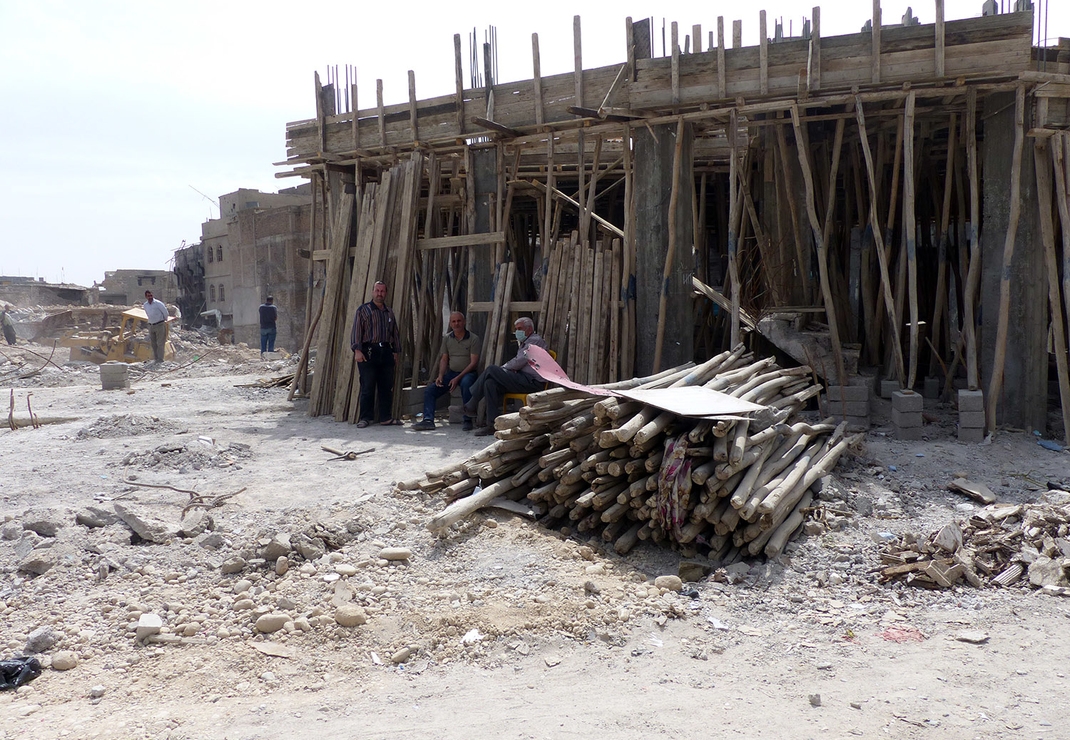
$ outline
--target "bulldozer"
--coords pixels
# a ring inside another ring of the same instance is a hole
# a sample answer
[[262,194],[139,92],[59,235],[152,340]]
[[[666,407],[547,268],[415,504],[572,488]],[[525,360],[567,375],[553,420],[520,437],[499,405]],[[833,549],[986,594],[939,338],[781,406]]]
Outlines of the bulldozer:
[[[61,339],[58,344],[70,348],[70,360],[86,360],[100,364],[113,361],[132,363],[153,360],[152,345],[147,333],[148,321],[145,312],[142,308],[133,308],[122,312],[118,330],[113,329],[89,332],[75,332]],[[175,355],[175,348],[168,338],[165,342],[164,360],[172,360]],[[168,318],[168,327],[174,319]]]

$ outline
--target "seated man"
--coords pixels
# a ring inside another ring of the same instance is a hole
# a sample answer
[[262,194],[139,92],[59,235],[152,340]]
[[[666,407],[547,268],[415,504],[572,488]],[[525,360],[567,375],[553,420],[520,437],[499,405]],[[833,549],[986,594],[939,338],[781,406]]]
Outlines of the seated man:
[[[411,427],[417,431],[435,430],[434,415],[436,401],[441,395],[451,392],[460,385],[463,402],[467,403],[471,397],[471,389],[475,382],[481,343],[479,336],[466,330],[466,320],[464,314],[454,311],[450,316],[451,332],[446,335],[437,378],[425,387],[423,419]],[[463,419],[462,430],[467,431],[473,430],[472,418],[466,414]]]
[[527,348],[534,345],[547,350],[547,344],[535,331],[534,322],[529,318],[525,317],[517,320],[514,324],[516,338],[519,344],[517,355],[503,365],[487,367],[477,380],[472,388],[470,400],[465,403],[464,410],[466,415],[475,416],[478,403],[481,399],[486,398],[486,425],[475,431],[475,436],[488,436],[494,432],[494,422],[502,410],[504,396],[508,393],[530,393],[544,388],[545,381],[538,376],[528,363]]

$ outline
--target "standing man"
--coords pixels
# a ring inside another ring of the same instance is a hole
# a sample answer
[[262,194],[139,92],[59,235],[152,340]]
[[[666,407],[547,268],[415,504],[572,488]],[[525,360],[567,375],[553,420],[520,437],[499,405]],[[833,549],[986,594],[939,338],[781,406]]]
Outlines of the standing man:
[[260,327],[260,345],[261,357],[266,352],[274,352],[275,341],[277,334],[276,321],[277,323],[278,310],[274,303],[273,296],[267,295],[265,303],[260,305],[259,309]]
[[374,421],[377,401],[379,423],[385,426],[400,426],[402,421],[392,418],[393,375],[400,347],[400,336],[394,313],[385,303],[387,288],[384,282],[378,281],[373,286],[372,300],[357,308],[351,339],[351,348],[358,366],[360,385],[359,419],[357,428],[365,428]]
[[486,368],[473,385],[469,401],[465,403],[464,410],[466,415],[475,416],[479,400],[486,397],[486,425],[475,431],[475,436],[488,436],[494,432],[494,421],[502,412],[503,399],[506,393],[530,393],[542,389],[545,383],[528,364],[527,348],[534,345],[547,350],[547,345],[544,339],[536,333],[533,321],[526,316],[514,322],[514,334],[519,344],[517,355],[502,366],[491,366]]
[[[466,330],[466,320],[464,314],[457,312],[452,312],[449,322],[452,331],[446,335],[437,378],[425,387],[424,400],[424,411],[422,420],[413,426],[413,430],[424,431],[435,429],[434,417],[435,405],[438,398],[445,393],[451,393],[460,385],[463,403],[467,403],[471,397],[471,389],[476,381],[476,375],[481,345],[480,336]],[[472,418],[466,414],[463,418],[462,430],[469,431],[473,428]]]
[[146,300],[143,306],[149,325],[150,339],[155,363],[163,363],[168,331],[168,322],[169,316],[165,303],[154,299],[152,291],[146,290],[144,294]]
[[9,315],[7,307],[5,307],[1,313],[0,311],[0,325],[2,325],[2,331],[5,339],[9,345],[14,345],[17,338],[13,322]]

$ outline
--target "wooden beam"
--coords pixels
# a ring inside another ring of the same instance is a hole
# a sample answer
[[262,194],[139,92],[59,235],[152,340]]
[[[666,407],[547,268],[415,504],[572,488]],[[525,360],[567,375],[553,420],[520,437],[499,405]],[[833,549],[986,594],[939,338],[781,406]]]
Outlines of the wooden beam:
[[764,9],[760,11],[759,18],[760,33],[759,42],[759,86],[761,95],[767,95],[769,90],[768,81],[768,44],[767,21],[767,14]]
[[416,242],[416,248],[420,250],[445,249],[443,248],[463,247],[501,243],[505,241],[506,235],[504,231],[464,235],[421,239]]
[[386,143],[385,116],[385,112],[383,94],[383,83],[382,79],[377,79],[376,84],[378,122],[380,138],[380,146],[385,147]]
[[821,46],[820,23],[820,7],[814,7],[812,11],[812,24],[808,63],[808,91],[817,93],[821,88]]
[[488,119],[476,116],[474,116],[469,119],[474,124],[492,131],[514,138],[522,136],[521,132]]
[[970,192],[969,262],[963,297],[963,323],[967,373],[967,385],[970,390],[977,390],[979,386],[978,353],[976,334],[976,324],[974,308],[981,270],[981,247],[979,241],[980,196],[976,125],[977,89],[971,86],[967,92],[966,131],[967,160]]
[[[571,197],[554,187],[549,187],[545,184],[536,180],[520,180],[515,182],[533,186],[540,190],[544,191],[548,190],[558,199],[575,207],[578,211],[582,212],[583,208],[580,203]],[[595,213],[591,213],[591,218],[615,235],[623,238],[624,232],[618,227]]]
[[409,101],[410,123],[413,144],[416,145],[419,140],[416,91],[415,82],[415,74],[413,70],[408,70],[408,83]]
[[463,134],[465,130],[464,110],[463,79],[463,68],[461,50],[461,39],[459,34],[454,34],[455,88],[456,124],[457,125],[459,133]]
[[730,347],[736,347],[740,340],[740,293],[738,259],[738,242],[739,238],[738,227],[741,204],[737,184],[739,173],[738,130],[739,126],[736,111],[732,109],[730,116],[727,134],[730,148],[729,177],[729,218],[727,252],[731,299],[730,322]]
[[677,21],[671,22],[671,60],[670,69],[672,105],[677,106],[680,102],[680,52]]
[[717,23],[717,69],[718,91],[718,97],[723,99],[727,97],[726,88],[725,58],[724,20],[723,16],[719,16]]
[[935,35],[935,76],[942,79],[945,75],[945,34],[944,11],[944,0],[935,0],[936,10]]
[[665,259],[659,306],[653,365],[653,373],[660,372],[664,341],[665,326],[667,321],[667,304],[670,281],[675,254],[678,246],[678,228],[677,219],[683,152],[683,142],[685,131],[685,123],[681,117],[677,126],[673,160],[672,183],[668,207],[668,247]]
[[915,193],[915,168],[914,145],[915,131],[914,127],[916,96],[912,91],[907,98],[905,108],[903,133],[904,149],[904,190],[902,220],[906,249],[910,319],[909,354],[906,390],[912,391],[916,378],[919,344],[919,311],[917,291],[917,263]]

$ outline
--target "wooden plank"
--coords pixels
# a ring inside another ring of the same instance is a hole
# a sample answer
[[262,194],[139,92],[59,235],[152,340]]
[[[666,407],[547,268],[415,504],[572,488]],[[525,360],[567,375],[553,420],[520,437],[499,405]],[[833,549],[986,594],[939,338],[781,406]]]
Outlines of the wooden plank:
[[454,34],[455,89],[454,97],[455,107],[455,120],[458,133],[463,134],[465,130],[465,125],[463,70],[461,48],[461,39],[460,34]]
[[1012,153],[1010,199],[1008,226],[1004,245],[995,351],[991,377],[986,397],[986,430],[991,433],[995,430],[997,407],[1004,376],[1010,313],[1010,280],[1021,208],[1020,200],[1022,153],[1024,141],[1025,86],[1021,83],[1016,90],[1015,115],[1015,139]]
[[601,373],[601,353],[599,348],[606,335],[606,301],[603,297],[603,287],[605,282],[606,262],[606,251],[600,239],[595,245],[594,254],[594,266],[592,278],[590,324],[589,337],[590,337],[587,382],[591,384],[602,382]]
[[611,245],[611,267],[606,292],[607,303],[611,304],[608,356],[608,376],[605,382],[616,382],[619,378],[618,370],[619,364],[621,322],[621,308],[622,304],[619,297],[620,274],[622,263],[622,247],[620,239],[613,239]]
[[718,98],[726,98],[725,50],[724,27],[724,17],[719,15],[717,23],[717,90]]
[[543,98],[540,54],[538,33],[532,33],[533,80],[534,108],[535,124],[542,125],[544,121]]
[[504,243],[507,234],[503,231],[495,231],[495,232],[420,239],[416,243],[416,249],[421,250],[452,248]]
[[573,256],[570,265],[569,309],[567,318],[568,346],[567,368],[566,373],[571,377],[576,377],[576,359],[578,355],[577,343],[579,336],[578,328],[581,317],[580,297],[581,293],[584,250],[585,248],[579,240],[579,233],[574,231],[572,243]]
[[871,64],[871,82],[874,84],[881,84],[881,7],[880,0],[873,0],[872,9],[871,48],[870,50]]
[[383,83],[382,79],[377,79],[376,84],[378,119],[380,142],[380,146],[386,147],[386,133],[385,112],[383,98]]
[[941,78],[945,76],[945,34],[944,11],[944,0],[935,0],[936,11],[935,32],[935,70],[937,78]]
[[505,358],[505,348],[508,344],[509,330],[513,323],[510,319],[510,314],[512,310],[511,300],[516,274],[516,261],[505,263],[505,278],[502,292],[500,296],[496,296],[496,302],[500,307],[499,320],[497,330],[497,338],[495,344],[495,356],[494,364],[501,365]]
[[634,368],[633,309],[632,293],[634,254],[635,214],[634,171],[631,152],[631,132],[629,127],[623,126],[620,134],[624,143],[624,172],[625,184],[624,205],[625,235],[622,239],[622,262],[619,295],[623,307],[621,320],[620,371],[622,379],[632,377]]
[[932,323],[929,332],[934,350],[930,364],[930,376],[936,376],[939,359],[938,353],[941,346],[941,330],[948,301],[947,288],[948,259],[947,254],[949,235],[952,189],[954,174],[957,168],[956,163],[958,124],[957,114],[952,113],[948,132],[947,155],[943,198],[941,208],[937,255],[938,263],[935,304]]
[[416,145],[419,140],[419,129],[417,113],[417,102],[415,82],[415,74],[413,70],[408,70],[408,88],[409,98],[410,118],[411,136],[413,144]]
[[762,8],[759,15],[759,25],[760,29],[759,44],[759,87],[761,96],[768,95],[769,87],[768,43],[767,22],[767,16],[766,11]]
[[807,89],[811,92],[821,91],[821,71],[822,67],[821,52],[820,7],[816,6],[812,10],[812,23],[809,58],[807,67],[808,71],[808,82]]

